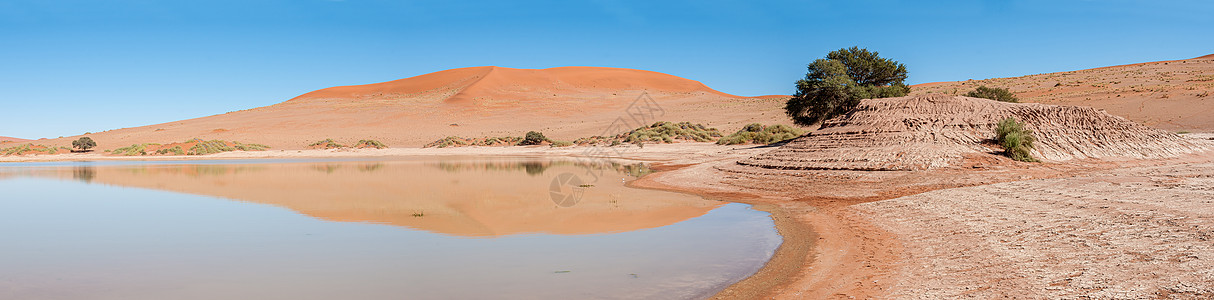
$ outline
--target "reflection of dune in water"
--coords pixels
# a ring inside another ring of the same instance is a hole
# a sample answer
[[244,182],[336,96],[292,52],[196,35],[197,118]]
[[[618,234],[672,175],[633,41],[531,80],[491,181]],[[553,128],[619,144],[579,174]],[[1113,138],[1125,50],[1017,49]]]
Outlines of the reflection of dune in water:
[[[386,224],[457,236],[486,237],[528,233],[587,234],[631,231],[669,225],[702,215],[724,203],[682,194],[627,188],[621,182],[634,167],[615,164],[592,165],[595,175],[589,175],[585,164],[551,161],[513,160],[458,162],[348,162],[269,164],[202,165],[153,165],[97,167],[84,171],[68,166],[53,171],[57,177],[82,179],[86,177],[93,183],[146,188],[220,197],[287,208],[324,220]],[[548,190],[554,177],[566,173],[576,174],[588,182],[595,176],[602,176],[592,187],[586,187],[582,200],[572,207],[559,207],[552,200]]]

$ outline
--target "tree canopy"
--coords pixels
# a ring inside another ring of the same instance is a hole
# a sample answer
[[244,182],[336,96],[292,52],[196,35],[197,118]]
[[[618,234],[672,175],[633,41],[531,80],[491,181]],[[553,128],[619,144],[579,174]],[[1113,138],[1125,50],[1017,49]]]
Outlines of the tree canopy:
[[862,99],[894,97],[905,96],[910,90],[904,82],[908,74],[904,65],[893,60],[882,58],[877,53],[855,47],[830,52],[824,59],[819,59],[808,65],[808,71],[805,78],[796,82],[797,93],[786,103],[786,113],[799,125],[807,126],[819,123],[835,116],[844,114],[855,108]]
[[89,137],[82,137],[72,142],[72,146],[75,148],[81,149],[82,151],[86,151],[91,148],[96,147],[96,143]]

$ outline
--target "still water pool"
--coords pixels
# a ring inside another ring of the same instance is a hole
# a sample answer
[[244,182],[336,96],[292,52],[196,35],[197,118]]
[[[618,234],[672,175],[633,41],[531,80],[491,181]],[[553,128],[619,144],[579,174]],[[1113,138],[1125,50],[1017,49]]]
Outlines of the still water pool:
[[754,273],[769,259],[781,241],[768,214],[745,205],[707,200],[685,194],[630,188],[623,184],[648,171],[643,164],[527,158],[466,158],[462,157],[365,161],[273,160],[210,161],[22,163],[0,163],[0,299],[677,299],[706,297]]

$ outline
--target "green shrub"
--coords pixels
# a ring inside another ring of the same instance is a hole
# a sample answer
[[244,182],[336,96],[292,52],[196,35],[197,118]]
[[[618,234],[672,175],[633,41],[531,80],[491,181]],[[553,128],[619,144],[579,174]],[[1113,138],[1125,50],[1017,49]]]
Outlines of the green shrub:
[[224,152],[235,151],[233,147],[227,145],[226,141],[216,140],[205,141],[201,140],[195,140],[197,143],[187,151],[187,155],[204,155]]
[[233,142],[235,150],[246,151],[264,151],[272,147],[266,145],[260,144],[246,144],[238,142]]
[[1014,160],[1026,162],[1036,162],[1039,161],[1030,155],[1036,141],[1032,131],[1025,129],[1023,123],[1017,121],[1013,118],[1009,117],[1000,121],[997,125],[996,130],[996,141],[1004,148],[1005,154]]
[[462,138],[454,136],[449,136],[447,137],[428,144],[423,147],[428,148],[433,147],[440,148],[444,148],[454,146],[464,146],[468,143]]
[[324,149],[344,148],[345,146],[338,143],[331,139],[327,139],[310,144],[309,147],[318,147]]
[[797,128],[781,124],[769,126],[765,126],[757,123],[752,123],[735,133],[717,140],[717,144],[728,145],[752,143],[761,144],[770,144],[795,138],[804,134],[804,131]]
[[720,132],[714,128],[709,128],[701,124],[693,124],[689,122],[684,122],[676,123],[661,121],[663,122],[657,122],[647,127],[642,127],[631,131],[625,135],[621,142],[637,144],[648,142],[673,143],[675,139],[690,140],[700,142],[704,142],[713,141],[722,136]]
[[573,142],[567,141],[552,141],[551,147],[565,147],[572,146],[573,144]]
[[353,146],[359,148],[368,148],[383,149],[388,147],[381,142],[376,140],[360,140]]
[[147,155],[146,146],[151,145],[159,145],[157,144],[133,144],[132,146],[119,148],[110,152],[114,155],[135,156],[140,156]]
[[984,86],[979,86],[976,90],[968,92],[965,96],[969,97],[982,98],[1005,102],[1018,103],[1019,101],[1015,95],[1005,88],[988,88]]
[[166,154],[171,153],[175,155],[186,155],[184,149],[180,146],[175,146],[172,148],[167,148],[161,149],[156,151],[156,153],[162,155]]
[[542,143],[550,140],[541,133],[534,131],[530,131],[526,133],[523,140],[517,144],[521,146],[532,145],[538,145]]
[[47,154],[53,154],[57,153],[61,149],[66,149],[70,151],[70,149],[63,147],[58,147],[58,148],[50,146],[43,145],[25,144],[7,148],[0,149],[0,153],[3,155],[20,155],[30,151],[37,152],[43,152]]

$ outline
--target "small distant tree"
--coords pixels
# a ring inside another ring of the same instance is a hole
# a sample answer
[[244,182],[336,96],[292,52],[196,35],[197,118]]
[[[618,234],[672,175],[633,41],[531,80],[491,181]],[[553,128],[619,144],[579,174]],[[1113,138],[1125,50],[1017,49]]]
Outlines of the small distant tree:
[[82,137],[77,140],[73,141],[72,144],[73,148],[77,148],[83,151],[87,151],[92,148],[96,147],[98,145],[89,137]]
[[526,134],[523,140],[517,144],[522,146],[529,145],[537,145],[549,140],[542,133],[534,131],[530,131],[526,133]]
[[1036,162],[1039,161],[1030,155],[1036,140],[1032,131],[1025,129],[1023,123],[1019,122],[1013,118],[1009,117],[997,123],[996,132],[996,141],[1004,148],[1005,154],[1014,160],[1028,162]]
[[1006,89],[997,87],[993,88],[989,88],[984,86],[980,86],[973,91],[968,92],[965,96],[978,98],[982,98],[1005,102],[1018,103],[1019,101],[1017,97],[1013,93]]
[[833,117],[847,113],[856,107],[862,99],[897,97],[908,95],[910,89],[904,82],[908,75],[904,65],[893,60],[882,58],[877,53],[855,47],[830,52],[825,59],[819,59],[808,65],[806,77],[796,82],[797,93],[786,103],[786,114],[792,118],[797,125],[808,126],[822,122]]

